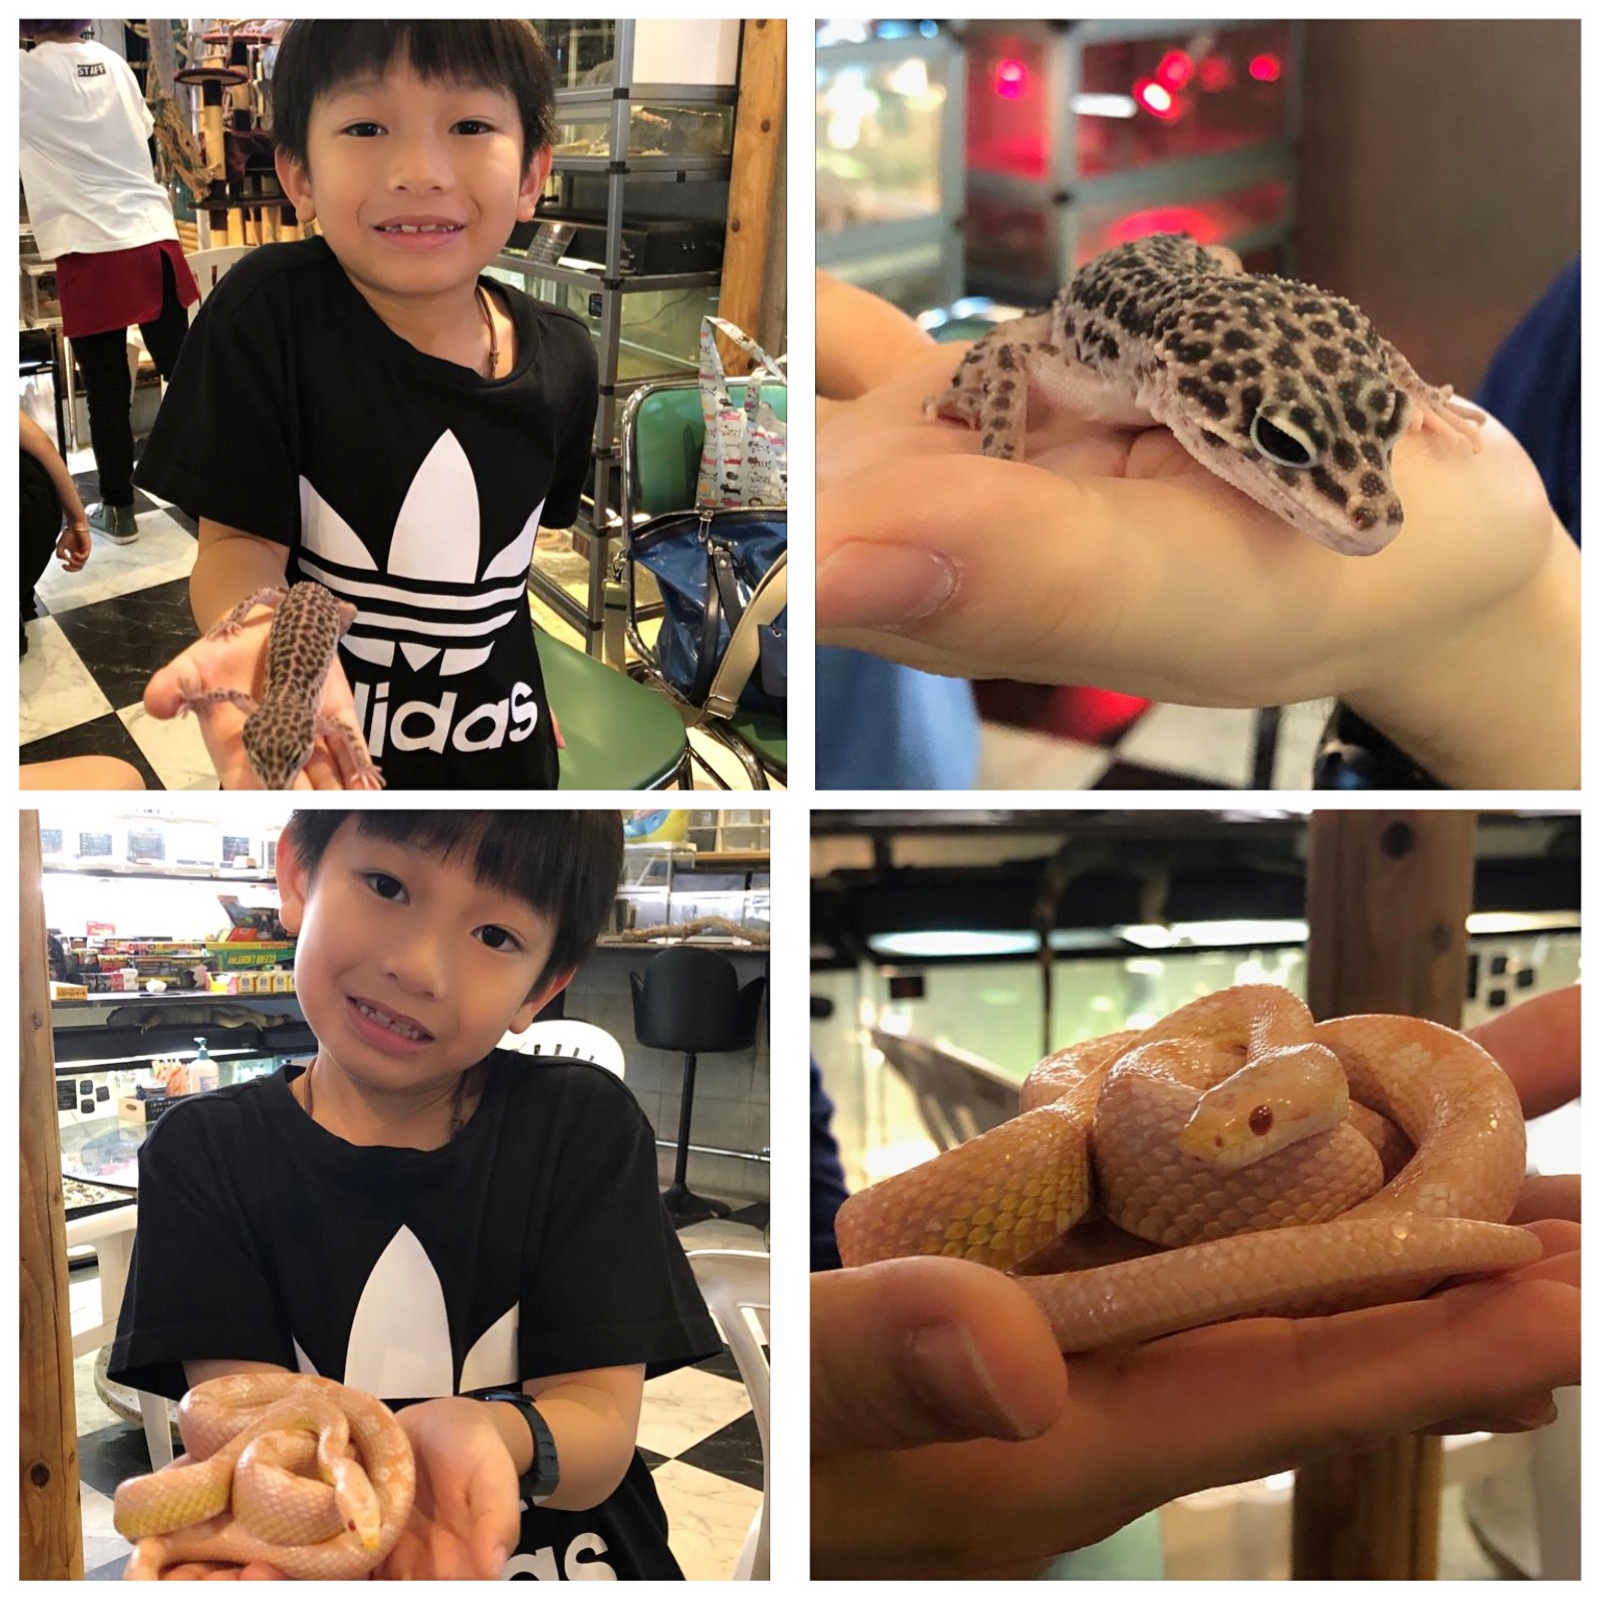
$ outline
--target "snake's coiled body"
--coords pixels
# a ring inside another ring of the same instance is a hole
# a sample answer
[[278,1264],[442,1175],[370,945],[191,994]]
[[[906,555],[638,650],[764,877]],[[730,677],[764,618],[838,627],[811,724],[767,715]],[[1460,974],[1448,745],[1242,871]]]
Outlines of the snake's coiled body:
[[[1041,1062],[1025,1084],[1018,1118],[846,1202],[836,1227],[845,1265],[919,1254],[953,1254],[1011,1271],[1044,1308],[1063,1350],[1071,1352],[1145,1339],[1241,1315],[1322,1312],[1415,1297],[1453,1274],[1511,1268],[1539,1258],[1537,1237],[1507,1225],[1525,1169],[1524,1123],[1514,1089],[1488,1053],[1455,1031],[1410,1017],[1362,1015],[1314,1025],[1304,1006],[1284,989],[1255,984],[1193,1001],[1151,1028],[1072,1045]],[[1096,1203],[1105,1220],[1086,1246],[1066,1237]]]
[[383,1402],[330,1380],[291,1373],[259,1372],[214,1379],[191,1388],[179,1408],[179,1425],[188,1459],[118,1486],[113,1517],[118,1531],[138,1545],[125,1576],[154,1579],[175,1562],[266,1562],[298,1580],[361,1578],[389,1554],[407,1524],[415,1492],[415,1467],[409,1440]]

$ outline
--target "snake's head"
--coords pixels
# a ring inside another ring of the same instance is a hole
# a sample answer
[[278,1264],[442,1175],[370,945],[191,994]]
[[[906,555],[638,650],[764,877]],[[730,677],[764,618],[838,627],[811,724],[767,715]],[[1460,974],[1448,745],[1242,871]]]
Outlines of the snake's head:
[[273,790],[289,789],[311,755],[316,736],[316,719],[311,709],[279,705],[272,708],[269,714],[258,713],[245,723],[242,741],[252,769],[265,788]]
[[1196,1109],[1176,1140],[1182,1151],[1226,1171],[1244,1168],[1303,1139],[1331,1130],[1346,1118],[1349,1089],[1336,1054],[1321,1044],[1302,1044],[1265,1053],[1201,1096]]
[[335,1504],[344,1520],[346,1532],[354,1536],[365,1550],[372,1551],[379,1547],[382,1530],[382,1506],[378,1495],[365,1470],[354,1459],[342,1458],[334,1461],[325,1474],[333,1487]]

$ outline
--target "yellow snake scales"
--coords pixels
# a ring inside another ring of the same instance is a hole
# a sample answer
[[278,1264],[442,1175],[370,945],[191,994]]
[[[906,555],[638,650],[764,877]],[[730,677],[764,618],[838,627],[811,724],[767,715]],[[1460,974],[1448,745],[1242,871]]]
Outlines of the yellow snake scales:
[[391,1552],[407,1524],[414,1496],[415,1468],[409,1440],[383,1402],[330,1380],[291,1373],[255,1372],[214,1379],[192,1387],[179,1407],[179,1426],[188,1456],[164,1470],[122,1482],[115,1495],[114,1520],[119,1532],[138,1546],[124,1576],[152,1579],[180,1561],[267,1562],[295,1580],[362,1578]]
[[[1315,1025],[1302,1002],[1276,986],[1247,984],[1197,1000],[1150,1027],[1070,1045],[1046,1058],[1027,1078],[1017,1118],[849,1199],[837,1215],[837,1236],[846,1266],[923,1253],[962,1256],[1012,1273],[1041,1306],[1066,1353],[1137,1341],[1244,1315],[1324,1312],[1417,1297],[1451,1275],[1509,1269],[1540,1257],[1538,1238],[1507,1223],[1524,1175],[1525,1137],[1518,1095],[1493,1058],[1463,1034],[1403,1015],[1352,1016]],[[1096,1204],[1101,1220],[1069,1236]]]

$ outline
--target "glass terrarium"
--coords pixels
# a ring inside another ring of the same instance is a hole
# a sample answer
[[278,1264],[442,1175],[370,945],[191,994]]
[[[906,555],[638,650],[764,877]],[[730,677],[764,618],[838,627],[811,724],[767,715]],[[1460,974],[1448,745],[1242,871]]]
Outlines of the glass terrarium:
[[[736,107],[728,103],[706,103],[662,98],[630,104],[626,157],[630,162],[655,158],[722,158],[731,154]],[[558,158],[590,157],[608,159],[613,155],[611,129],[612,111],[609,99],[591,105],[558,107],[558,128],[554,151]]]
[[[1049,23],[972,22],[965,33],[968,56],[967,162],[970,170],[1036,181],[1103,178],[1171,161],[1216,155],[1285,138],[1289,131],[1293,39],[1287,21],[1223,27],[1213,24],[1132,25],[1122,37],[1095,37]],[[1119,26],[1106,23],[1083,26],[1115,36]]]

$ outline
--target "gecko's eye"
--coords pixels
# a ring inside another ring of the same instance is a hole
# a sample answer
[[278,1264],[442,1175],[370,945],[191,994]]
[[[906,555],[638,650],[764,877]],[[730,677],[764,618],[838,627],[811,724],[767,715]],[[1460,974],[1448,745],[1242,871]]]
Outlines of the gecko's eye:
[[1293,468],[1308,468],[1316,464],[1317,453],[1313,443],[1294,426],[1271,422],[1262,413],[1257,412],[1251,424],[1251,441],[1262,455],[1275,464]]

